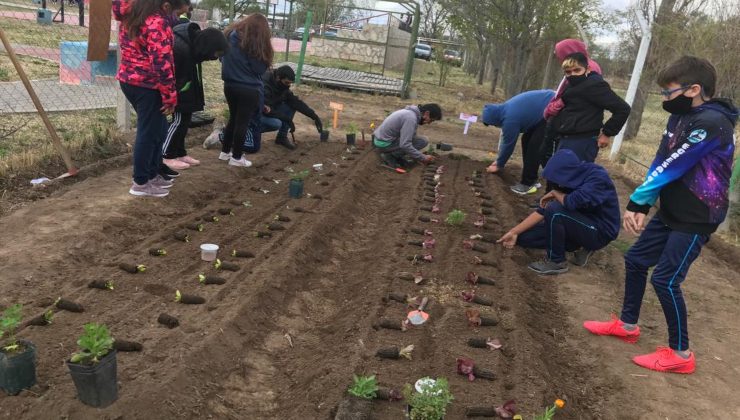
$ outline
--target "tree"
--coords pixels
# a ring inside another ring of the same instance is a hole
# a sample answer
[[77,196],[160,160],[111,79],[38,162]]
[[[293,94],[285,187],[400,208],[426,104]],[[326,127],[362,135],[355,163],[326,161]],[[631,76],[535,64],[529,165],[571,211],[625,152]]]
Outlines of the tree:
[[420,34],[422,37],[439,39],[443,37],[449,26],[447,19],[449,13],[449,9],[443,7],[441,2],[436,0],[425,0],[421,2],[421,9]]

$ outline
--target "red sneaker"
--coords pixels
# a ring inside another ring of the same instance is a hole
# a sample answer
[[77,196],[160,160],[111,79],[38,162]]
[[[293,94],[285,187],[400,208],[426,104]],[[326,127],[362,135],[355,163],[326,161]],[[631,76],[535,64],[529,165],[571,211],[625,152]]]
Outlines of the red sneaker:
[[607,322],[593,321],[585,321],[582,326],[595,335],[605,335],[614,336],[628,343],[636,343],[640,335],[640,330],[638,325],[634,330],[627,330],[623,328],[624,323],[612,314],[612,320]]
[[690,374],[695,371],[695,357],[692,351],[689,358],[685,359],[679,356],[670,348],[659,346],[656,352],[648,354],[637,356],[632,359],[634,363],[642,367],[653,370],[663,372]]

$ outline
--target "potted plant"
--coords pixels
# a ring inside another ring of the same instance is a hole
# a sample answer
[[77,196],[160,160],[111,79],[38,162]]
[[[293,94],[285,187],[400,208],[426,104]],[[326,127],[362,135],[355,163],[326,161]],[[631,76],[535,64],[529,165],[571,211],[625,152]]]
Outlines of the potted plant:
[[17,339],[15,333],[20,324],[22,305],[17,304],[7,308],[0,319],[0,339],[6,340],[0,343],[0,388],[10,395],[16,395],[23,389],[29,388],[36,383],[35,360],[35,348],[31,342]]
[[78,399],[85,404],[95,407],[103,408],[114,402],[117,398],[117,372],[116,351],[113,347],[114,340],[110,335],[108,328],[104,325],[89,323],[84,326],[84,334],[79,337],[77,343],[81,351],[75,354],[66,362],[75,385]]
[[335,418],[335,420],[368,419],[370,414],[372,400],[377,397],[378,388],[377,381],[374,375],[368,376],[361,376],[353,375],[353,384],[348,390],[349,395],[339,404]]
[[289,196],[292,198],[301,198],[303,195],[304,180],[310,173],[307,169],[299,172],[294,173],[291,177],[289,185]]
[[444,419],[447,406],[451,403],[454,398],[450,392],[448,383],[445,378],[439,378],[435,380],[428,379],[421,381],[420,390],[416,393],[410,384],[406,384],[403,391],[404,397],[408,405],[407,410],[409,419],[414,420],[439,420]]
[[351,146],[355,145],[356,137],[357,132],[359,131],[358,126],[354,123],[349,123],[346,130],[346,135],[347,145]]
[[327,142],[329,138],[330,135],[330,131],[328,130],[322,130],[320,134],[320,141],[323,142]]

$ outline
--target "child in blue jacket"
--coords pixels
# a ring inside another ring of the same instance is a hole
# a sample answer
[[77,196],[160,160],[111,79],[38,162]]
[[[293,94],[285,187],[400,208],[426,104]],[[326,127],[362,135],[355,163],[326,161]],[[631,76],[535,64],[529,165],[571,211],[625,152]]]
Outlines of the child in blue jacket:
[[540,274],[559,274],[568,272],[565,252],[575,252],[574,258],[570,261],[576,265],[584,266],[593,252],[606,246],[618,236],[620,216],[617,192],[606,170],[599,165],[583,161],[570,149],[562,149],[554,154],[543,171],[543,177],[556,187],[540,199],[540,207],[523,221],[497,240],[508,248],[518,245],[525,248],[547,249],[547,256],[544,260],[531,263],[527,267]]
[[[737,109],[729,100],[713,99],[716,82],[716,70],[708,60],[685,56],[660,71],[657,81],[662,88],[663,109],[671,114],[654,160],[643,184],[633,192],[623,218],[623,226],[628,232],[641,235],[625,256],[625,290],[621,316],[608,322],[586,321],[584,327],[596,335],[611,335],[631,343],[637,342],[641,332],[637,325],[650,267],[654,267],[651,282],[660,302],[668,325],[669,347],[658,347],[656,352],[634,357],[633,362],[642,367],[658,371],[689,374],[695,371],[695,355],[690,351],[687,329],[687,312],[680,285],[686,277],[689,268],[713,233],[726,217],[729,201],[728,197],[734,150],[734,128],[738,115]],[[660,197],[660,209],[645,227],[646,215]]]

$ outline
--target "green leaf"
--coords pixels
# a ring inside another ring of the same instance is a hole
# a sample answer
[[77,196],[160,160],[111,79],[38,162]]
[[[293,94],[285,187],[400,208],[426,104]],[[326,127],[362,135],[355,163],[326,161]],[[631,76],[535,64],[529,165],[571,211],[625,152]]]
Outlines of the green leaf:
[[347,390],[350,394],[356,397],[364,399],[373,399],[376,397],[378,388],[377,381],[374,375],[368,376],[361,376],[353,375],[353,385]]
[[111,336],[108,329],[105,325],[94,323],[89,323],[84,325],[84,334],[79,337],[77,343],[81,351],[72,355],[71,361],[75,363],[83,363],[85,364],[96,363],[104,356],[110,352],[113,347],[114,340]]

